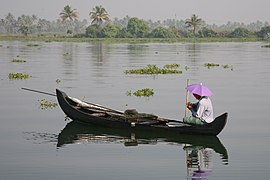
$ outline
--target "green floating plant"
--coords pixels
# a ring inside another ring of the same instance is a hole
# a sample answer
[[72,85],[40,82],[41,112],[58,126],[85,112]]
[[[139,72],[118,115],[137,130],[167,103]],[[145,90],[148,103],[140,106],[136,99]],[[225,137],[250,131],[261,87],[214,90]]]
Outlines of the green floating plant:
[[25,63],[27,61],[18,59],[14,59],[10,62],[17,63]]
[[208,69],[212,67],[217,67],[221,66],[222,67],[225,69],[230,68],[232,70],[233,70],[233,66],[231,65],[225,64],[227,65],[223,65],[212,63],[205,63],[204,66],[208,68]]
[[231,65],[225,64],[227,65],[223,65],[221,66],[225,69],[230,68],[232,70],[233,70],[233,66]]
[[22,73],[9,73],[9,79],[26,79],[32,77],[31,75]]
[[62,81],[59,79],[57,79],[56,82],[58,84]]
[[129,89],[126,93],[127,96],[131,96],[132,95],[132,91],[130,90]]
[[39,44],[27,44],[28,47],[34,47],[41,46]]
[[264,48],[270,48],[270,43],[269,45],[264,45],[260,47]]
[[47,100],[45,99],[41,99],[43,100],[39,100],[41,110],[42,109],[46,109],[51,108],[51,109],[57,107],[58,104],[56,102]]
[[221,66],[219,64],[211,63],[205,63],[204,66],[210,68],[210,67],[214,67]]
[[178,64],[173,63],[175,64],[167,64],[162,67],[165,69],[176,69],[180,67],[180,65]]
[[166,65],[165,64],[163,68],[159,68],[157,65],[153,65],[149,64],[145,67],[140,69],[129,70],[125,70],[124,73],[127,74],[180,74],[183,72],[179,70],[176,69],[180,66],[176,64]]
[[[143,97],[141,96],[147,97],[155,95],[154,94],[154,93],[153,89],[148,88],[144,88],[139,90],[138,90],[134,92],[133,91],[133,95],[137,96],[138,97]],[[132,94],[131,90],[126,92],[127,96],[131,96]]]
[[187,66],[186,66],[183,68],[187,71],[189,69],[191,69]]

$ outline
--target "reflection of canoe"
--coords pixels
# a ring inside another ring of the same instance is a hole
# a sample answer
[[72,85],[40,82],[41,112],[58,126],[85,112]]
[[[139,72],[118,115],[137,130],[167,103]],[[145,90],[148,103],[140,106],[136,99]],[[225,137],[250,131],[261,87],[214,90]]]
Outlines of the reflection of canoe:
[[208,136],[192,135],[182,134],[180,135],[176,132],[168,134],[164,131],[158,132],[152,132],[139,129],[127,128],[129,129],[119,128],[109,128],[111,127],[93,125],[89,126],[73,121],[68,123],[58,136],[58,141],[57,146],[61,147],[67,144],[86,143],[122,143],[126,146],[138,145],[143,144],[149,144],[154,145],[160,142],[166,142],[170,144],[179,144],[188,145],[190,149],[193,147],[210,148],[221,155],[224,163],[228,162],[228,156],[226,148],[223,146],[218,137],[214,136]]
[[156,117],[158,116],[147,114],[128,114],[114,110],[95,104],[84,102],[74,98],[68,96],[63,92],[59,90],[56,90],[58,102],[60,106],[66,115],[73,120],[84,123],[96,125],[107,126],[116,128],[117,127],[122,127],[126,129],[143,129],[146,131],[154,132],[155,131],[164,131],[164,133],[192,134],[213,135],[217,135],[221,132],[225,125],[227,120],[227,113],[225,113],[215,119],[212,123],[201,125],[193,125],[174,120],[172,120]]

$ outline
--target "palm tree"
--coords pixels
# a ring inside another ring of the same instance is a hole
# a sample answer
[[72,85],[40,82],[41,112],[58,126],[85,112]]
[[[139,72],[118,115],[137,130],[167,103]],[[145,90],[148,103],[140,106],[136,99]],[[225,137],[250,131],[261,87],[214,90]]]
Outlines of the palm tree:
[[62,21],[63,22],[67,21],[68,19],[68,23],[66,25],[68,30],[67,31],[68,34],[71,34],[72,32],[72,30],[70,30],[73,24],[73,20],[76,20],[79,16],[79,15],[76,9],[72,9],[71,6],[67,5],[66,5],[62,11],[59,13],[61,14],[59,14]]
[[71,21],[76,20],[79,16],[79,15],[76,9],[72,9],[71,6],[67,5],[66,5],[62,11],[61,11],[59,15],[61,16],[59,17],[63,20],[61,21],[66,21],[67,19]]
[[105,22],[109,20],[109,15],[105,9],[105,7],[104,9],[101,5],[99,6],[95,6],[97,7],[93,8],[91,12],[89,14],[91,20],[92,18],[92,22],[91,22],[92,24],[96,23],[99,27],[103,22]]
[[193,30],[192,31],[195,38],[196,29],[200,27],[203,23],[202,19],[200,18],[194,14],[193,14],[189,20],[188,18],[185,22],[185,23],[187,26],[188,27],[192,27]]

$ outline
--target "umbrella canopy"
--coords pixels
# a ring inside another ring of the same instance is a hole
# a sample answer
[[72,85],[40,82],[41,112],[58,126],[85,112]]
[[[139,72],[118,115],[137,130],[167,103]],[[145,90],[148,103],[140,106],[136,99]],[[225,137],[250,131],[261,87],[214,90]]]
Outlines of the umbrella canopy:
[[213,94],[210,89],[205,86],[204,86],[201,84],[193,84],[189,85],[185,88],[191,93],[196,94],[202,96],[212,96]]

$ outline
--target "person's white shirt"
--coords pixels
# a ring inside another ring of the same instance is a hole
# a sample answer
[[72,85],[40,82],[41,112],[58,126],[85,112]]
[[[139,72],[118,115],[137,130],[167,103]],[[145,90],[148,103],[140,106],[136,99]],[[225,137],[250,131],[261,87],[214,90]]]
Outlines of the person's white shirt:
[[206,123],[210,123],[214,120],[213,115],[213,108],[212,103],[209,97],[204,96],[204,97],[201,98],[198,103],[198,108],[196,113],[196,117],[197,117],[204,120]]

